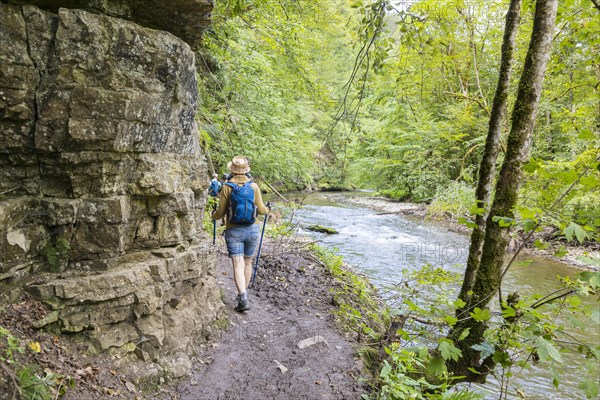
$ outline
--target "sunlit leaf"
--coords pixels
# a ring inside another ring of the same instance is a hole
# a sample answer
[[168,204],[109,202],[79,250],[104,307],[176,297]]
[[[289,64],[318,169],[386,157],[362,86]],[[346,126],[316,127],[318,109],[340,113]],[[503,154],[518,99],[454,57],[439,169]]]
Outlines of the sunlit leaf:
[[446,366],[444,360],[440,358],[432,358],[429,363],[428,368],[428,372],[436,376],[441,376],[445,371],[446,373]]
[[512,218],[506,217],[494,216],[492,220],[498,223],[500,227],[510,227],[514,225],[515,224],[515,220]]
[[40,353],[42,349],[40,343],[36,341],[33,341],[28,343],[28,348],[32,351],[36,353]]
[[505,319],[510,317],[514,317],[516,314],[516,313],[515,309],[510,306],[507,305],[506,307],[505,305],[502,311],[502,315]]
[[478,322],[483,322],[489,320],[491,316],[490,313],[489,309],[483,309],[483,310],[476,306],[470,314],[473,319]]
[[573,239],[573,235],[576,235],[575,236],[579,242],[580,243],[582,243],[588,236],[587,232],[579,225],[573,222],[571,222],[564,230],[565,237],[566,237],[568,241],[572,241]]
[[562,358],[559,352],[556,348],[551,342],[547,340],[542,337],[538,337],[537,341],[535,346],[541,361],[549,361],[553,360],[558,362],[562,362]]
[[460,349],[456,348],[451,341],[446,339],[442,339],[439,344],[438,349],[441,353],[443,359],[446,360],[450,359],[458,361],[459,357],[462,357],[462,353]]
[[595,398],[598,396],[599,393],[598,380],[586,379],[582,381],[578,384],[579,389],[583,390],[586,396],[586,398],[590,399]]
[[489,342],[484,342],[480,344],[476,344],[470,347],[472,348],[472,349],[480,352],[482,358],[486,358],[494,353],[495,349]]
[[462,309],[466,304],[467,303],[460,299],[456,299],[453,304],[456,309]]
[[386,377],[391,372],[392,368],[390,364],[386,362],[382,369],[380,373],[380,377]]
[[464,340],[469,334],[470,332],[470,328],[466,328],[461,334],[458,339],[460,341]]

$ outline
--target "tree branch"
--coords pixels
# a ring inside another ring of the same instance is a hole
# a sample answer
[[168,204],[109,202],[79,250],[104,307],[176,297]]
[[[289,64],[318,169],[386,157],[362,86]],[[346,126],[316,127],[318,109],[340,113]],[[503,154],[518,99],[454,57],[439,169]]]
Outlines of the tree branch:
[[490,111],[486,104],[483,103],[480,99],[471,97],[463,93],[445,92],[442,93],[445,94],[471,101],[477,103],[480,107],[487,115],[488,116],[490,116]]
[[547,299],[544,301],[539,300],[531,306],[531,308],[536,309],[544,305],[568,296],[576,292],[574,291],[576,290],[570,289],[566,292],[553,297],[547,298],[550,296],[546,296]]
[[18,390],[18,384],[15,378],[15,374],[9,369],[8,369],[4,363],[5,362],[0,362],[0,366],[11,379],[14,388],[11,400],[15,400],[16,398],[16,394]]
[[[531,230],[522,242],[515,252],[513,256],[506,267],[502,273],[500,277],[500,286],[504,277],[526,244],[535,232],[537,228],[541,225],[541,220],[536,223],[536,224]],[[565,191],[546,211],[550,211],[558,205],[588,172],[591,168],[591,165],[588,165],[584,170],[578,177]],[[600,161],[600,155],[594,160],[594,164],[595,163]],[[502,299],[500,296],[500,301],[502,304]],[[500,291],[501,285],[499,289]]]

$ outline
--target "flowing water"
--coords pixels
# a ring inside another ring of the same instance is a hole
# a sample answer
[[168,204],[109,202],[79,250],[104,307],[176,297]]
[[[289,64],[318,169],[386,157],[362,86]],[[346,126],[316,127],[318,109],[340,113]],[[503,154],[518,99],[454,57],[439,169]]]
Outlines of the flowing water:
[[[305,206],[296,212],[294,219],[301,227],[316,224],[336,229],[340,234],[329,235],[312,232],[301,228],[300,232],[315,239],[321,244],[334,249],[359,271],[367,275],[376,286],[383,289],[402,281],[402,269],[417,270],[427,263],[453,272],[464,273],[469,242],[468,236],[452,232],[436,224],[423,220],[392,214],[384,214],[367,208],[329,202],[324,194],[314,193],[304,199]],[[516,388],[521,389],[529,399],[574,399],[585,398],[584,393],[577,387],[582,373],[577,356],[569,358],[565,355],[564,365],[560,367],[562,373],[559,388],[554,388],[552,378],[547,370],[537,367],[525,370],[515,368],[516,377],[511,379],[510,392],[517,399]],[[569,265],[538,257],[526,257],[531,261],[529,265],[515,264],[508,273],[503,287],[505,292],[517,290],[523,295],[535,293],[549,293],[558,288],[557,276],[573,276],[582,271]],[[600,334],[597,326],[590,321],[590,325],[576,333],[584,342],[599,344]],[[486,395],[486,399],[497,399],[499,395],[499,384],[491,377],[486,384],[478,389]]]

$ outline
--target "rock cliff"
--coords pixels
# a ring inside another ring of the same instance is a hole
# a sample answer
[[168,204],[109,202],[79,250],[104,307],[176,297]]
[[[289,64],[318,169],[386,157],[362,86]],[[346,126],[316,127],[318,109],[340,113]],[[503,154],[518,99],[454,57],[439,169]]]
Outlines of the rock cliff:
[[[193,51],[187,43],[170,33],[146,28],[135,22],[156,28],[178,25],[167,20],[186,13],[178,5],[210,4],[210,2],[180,1],[169,3],[172,13],[157,19],[138,10],[153,7],[159,16],[162,2],[123,1],[38,1],[46,10],[33,5],[0,4],[0,224],[0,283],[6,297],[19,291],[15,288],[24,283],[29,293],[50,305],[53,311],[37,325],[84,337],[95,352],[111,351],[157,362],[174,375],[182,374],[194,341],[210,334],[212,323],[223,309],[214,274],[214,256],[202,227],[208,181],[203,155],[199,147],[196,121],[197,85]],[[200,34],[181,31],[198,25],[171,29],[188,41]],[[94,8],[112,15],[129,16],[134,22],[75,8]],[[71,8],[50,9],[64,3]]]
[[181,38],[193,47],[199,44],[203,33],[210,25],[212,12],[214,5],[214,0],[173,0],[169,1],[155,0],[9,0],[4,2],[15,4],[32,4],[44,9],[56,12],[62,7],[81,10],[121,18],[135,22],[142,26],[169,32]]

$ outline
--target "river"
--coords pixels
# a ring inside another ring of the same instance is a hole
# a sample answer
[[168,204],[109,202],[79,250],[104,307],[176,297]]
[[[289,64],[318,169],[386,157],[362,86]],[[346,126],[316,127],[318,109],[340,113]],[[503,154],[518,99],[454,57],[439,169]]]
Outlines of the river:
[[[366,275],[381,290],[402,281],[402,269],[414,270],[428,264],[463,274],[466,263],[469,241],[467,236],[450,231],[432,222],[393,214],[383,214],[368,208],[331,202],[324,193],[315,193],[304,198],[304,206],[295,213],[294,220],[300,223],[300,234],[311,237],[330,249],[335,249],[347,262]],[[547,366],[524,369],[515,368],[515,377],[511,379],[509,398],[519,398],[516,393],[517,388],[525,393],[528,399],[583,399],[586,395],[577,387],[582,373],[578,356],[563,355],[565,363],[559,367],[562,371],[559,388],[554,387]],[[577,268],[551,260],[538,257],[527,257],[528,262],[514,265],[509,272],[503,285],[505,292],[517,290],[523,295],[535,293],[549,293],[559,287],[557,276],[573,276],[581,271]],[[574,334],[587,343],[600,344],[600,333],[598,325],[589,320],[589,325]],[[478,391],[485,394],[485,399],[497,399],[499,395],[499,383],[491,376],[486,385],[478,387]],[[335,228],[340,234],[330,235],[312,232],[301,228],[314,224]]]

